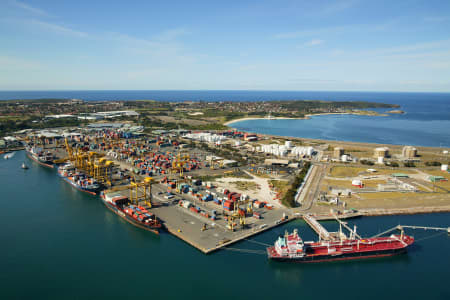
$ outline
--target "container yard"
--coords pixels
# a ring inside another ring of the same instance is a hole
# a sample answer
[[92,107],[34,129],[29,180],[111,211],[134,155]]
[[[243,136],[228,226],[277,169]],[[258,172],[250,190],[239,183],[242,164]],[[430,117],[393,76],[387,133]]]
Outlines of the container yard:
[[173,133],[163,133],[148,135],[132,131],[133,128],[120,126],[91,127],[49,134],[45,132],[30,134],[23,138],[28,148],[39,149],[46,155],[46,162],[58,170],[58,175],[77,189],[102,199],[106,207],[114,212],[132,225],[157,233],[166,231],[174,235],[206,254],[289,221],[293,219],[292,212],[262,195],[255,199],[255,193],[245,193],[234,186],[232,182],[214,182],[219,179],[226,178],[241,180],[240,176],[248,176],[237,167],[234,160],[226,159],[192,142],[208,143],[217,147],[222,143],[228,143],[239,147],[244,136],[237,132],[217,134],[184,132],[184,135]]

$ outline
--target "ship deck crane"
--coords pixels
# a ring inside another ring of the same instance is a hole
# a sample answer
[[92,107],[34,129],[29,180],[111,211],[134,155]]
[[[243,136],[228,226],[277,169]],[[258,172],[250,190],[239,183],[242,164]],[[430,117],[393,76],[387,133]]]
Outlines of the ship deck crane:
[[450,227],[431,227],[423,226],[405,225],[398,225],[378,234],[371,237],[372,238],[374,238],[382,236],[396,230],[404,231],[402,230],[406,228],[415,229],[431,230],[440,231],[446,231],[449,235],[450,233]]

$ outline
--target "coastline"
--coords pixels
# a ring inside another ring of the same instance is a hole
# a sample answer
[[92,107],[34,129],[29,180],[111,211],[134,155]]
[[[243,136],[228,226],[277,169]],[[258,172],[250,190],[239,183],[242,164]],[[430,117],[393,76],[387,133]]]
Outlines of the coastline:
[[303,117],[296,118],[284,117],[273,117],[269,119],[265,117],[251,117],[241,118],[225,122],[223,125],[228,126],[234,123],[251,120],[281,120],[285,119],[290,120],[305,120],[309,119],[313,116],[332,115],[354,115],[371,116],[378,117],[387,116],[387,114],[365,114],[354,112],[340,112],[338,113],[325,113],[311,114],[307,114]]

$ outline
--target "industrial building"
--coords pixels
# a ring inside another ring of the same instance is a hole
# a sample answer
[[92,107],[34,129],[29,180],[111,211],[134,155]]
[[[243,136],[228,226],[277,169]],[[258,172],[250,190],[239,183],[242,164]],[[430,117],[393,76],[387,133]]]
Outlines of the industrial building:
[[385,158],[389,157],[389,148],[387,147],[377,147],[379,148],[375,148],[374,153],[374,157],[377,158],[381,157]]
[[339,147],[335,147],[333,153],[334,158],[340,159],[344,154],[344,149]]
[[405,146],[402,151],[402,155],[405,159],[409,159],[414,158],[417,156],[417,149],[415,147],[409,146]]

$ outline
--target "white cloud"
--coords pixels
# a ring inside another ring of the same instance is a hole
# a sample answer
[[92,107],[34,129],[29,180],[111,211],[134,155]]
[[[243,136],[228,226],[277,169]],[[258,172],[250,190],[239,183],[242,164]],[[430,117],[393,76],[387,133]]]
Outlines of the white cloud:
[[15,0],[11,0],[10,2],[15,6],[26,11],[36,15],[47,16],[49,16],[49,14],[45,11],[41,9],[37,8],[25,3]]
[[319,39],[313,39],[303,44],[304,46],[309,47],[320,45],[324,43],[326,41]]

